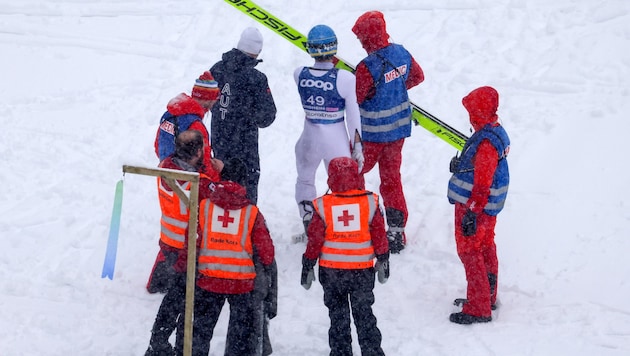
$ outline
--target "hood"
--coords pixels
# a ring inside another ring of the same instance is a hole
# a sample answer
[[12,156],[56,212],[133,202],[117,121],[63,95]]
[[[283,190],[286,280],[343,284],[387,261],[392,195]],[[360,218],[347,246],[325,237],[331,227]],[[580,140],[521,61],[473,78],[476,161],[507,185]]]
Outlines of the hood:
[[348,157],[338,157],[330,161],[328,168],[328,185],[332,192],[343,192],[351,190],[360,189],[362,185],[359,177],[358,166],[356,161]]
[[215,186],[209,198],[213,203],[224,209],[233,210],[242,208],[250,204],[249,200],[246,196],[246,192],[245,188],[237,183],[230,181],[221,181],[213,185]]
[[385,47],[389,44],[389,36],[386,30],[386,25],[383,14],[378,11],[369,11],[360,16],[357,20],[352,29],[352,31],[357,37],[368,54]]
[[470,122],[476,132],[477,131],[485,126],[485,125],[494,123],[499,119],[496,113],[499,103],[499,96],[497,91],[493,87],[485,86],[476,89],[471,92],[465,97],[462,100],[463,105],[469,113],[470,118]]
[[207,111],[204,107],[200,105],[197,101],[185,93],[182,93],[177,96],[169,101],[167,105],[167,109],[169,113],[175,116],[179,116],[187,114],[194,114],[202,118],[204,117]]
[[240,50],[233,48],[233,49],[223,54],[222,57],[223,64],[225,65],[226,70],[231,71],[237,71],[247,67],[255,67],[259,63],[263,61],[260,59],[252,58]]

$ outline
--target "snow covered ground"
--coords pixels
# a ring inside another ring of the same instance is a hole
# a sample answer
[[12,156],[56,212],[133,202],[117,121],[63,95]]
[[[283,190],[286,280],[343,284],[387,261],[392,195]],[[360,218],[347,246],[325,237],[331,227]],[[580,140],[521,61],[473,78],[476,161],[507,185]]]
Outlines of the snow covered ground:
[[[410,210],[407,250],[392,258],[392,276],[386,285],[377,285],[375,311],[383,337],[383,348],[388,355],[630,355],[630,217],[626,137],[630,127],[630,2],[623,0],[548,0],[514,1],[480,0],[319,1],[259,0],[260,5],[304,33],[319,22],[332,26],[339,38],[339,56],[355,64],[366,54],[350,30],[359,14],[375,8],[384,12],[393,41],[404,44],[425,70],[426,81],[409,92],[413,101],[466,134],[469,121],[460,99],[475,87],[492,84],[501,94],[499,114],[512,140],[510,163],[512,180],[507,205],[498,222],[500,316],[487,325],[460,326],[448,322],[452,299],[465,296],[465,279],[452,236],[452,207],[446,200],[449,161],[456,150],[417,126],[404,147],[403,180]],[[280,274],[279,315],[270,323],[274,355],[327,355],[327,331],[329,322],[319,283],[306,292],[299,284],[301,255],[305,246],[290,244],[290,236],[302,229],[293,198],[295,176],[293,146],[301,131],[303,117],[292,74],[297,66],[311,63],[311,59],[288,42],[250,20],[223,1],[176,0],[52,1],[24,0],[0,3],[0,122],[0,181],[4,187],[0,207],[0,355],[142,355],[162,296],[148,294],[144,287],[158,247],[159,212],[154,178],[126,174],[122,221],[115,278],[100,279],[116,182],[122,177],[122,164],[154,167],[157,163],[152,146],[157,123],[170,97],[191,89],[194,79],[235,45],[243,28],[257,25],[265,37],[261,68],[267,75],[279,110],[275,124],[261,131],[262,178],[259,204],[274,238]],[[223,355],[227,318],[224,311],[211,345],[211,355]],[[377,189],[377,175],[368,175],[368,188]],[[325,192],[324,167],[318,175],[318,187]]]

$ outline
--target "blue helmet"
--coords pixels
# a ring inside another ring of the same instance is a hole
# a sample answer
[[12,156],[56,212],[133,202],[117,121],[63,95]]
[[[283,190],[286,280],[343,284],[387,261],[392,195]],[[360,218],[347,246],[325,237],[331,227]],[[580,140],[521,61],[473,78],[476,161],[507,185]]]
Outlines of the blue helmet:
[[329,27],[325,25],[315,25],[309,32],[307,37],[306,48],[311,57],[316,58],[329,58],[333,56],[337,53],[337,38],[333,30]]

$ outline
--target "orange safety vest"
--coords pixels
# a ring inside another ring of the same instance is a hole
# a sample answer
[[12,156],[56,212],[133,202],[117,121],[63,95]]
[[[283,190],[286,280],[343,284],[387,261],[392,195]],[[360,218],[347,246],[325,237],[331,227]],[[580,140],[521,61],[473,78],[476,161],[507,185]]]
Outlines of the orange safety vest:
[[324,222],[325,226],[325,237],[319,261],[320,266],[339,269],[363,269],[373,267],[373,260],[375,255],[370,232],[370,225],[378,207],[378,195],[364,190],[354,190],[339,194],[329,194],[314,200],[315,209]]
[[202,230],[202,239],[199,252],[198,269],[201,274],[211,277],[226,279],[254,279],[256,275],[253,259],[253,248],[251,235],[258,211],[257,206],[249,205],[240,209],[232,210],[226,210],[213,203],[208,199],[204,199],[200,205],[200,223]]
[[[161,226],[160,234],[160,238],[163,243],[176,248],[183,249],[184,247],[186,232],[188,225],[190,213],[186,204],[185,205],[173,190],[169,191],[163,187],[161,176],[157,178],[158,189],[158,195],[162,214],[160,222]],[[178,184],[182,190],[189,191],[191,186],[190,181],[183,184]]]

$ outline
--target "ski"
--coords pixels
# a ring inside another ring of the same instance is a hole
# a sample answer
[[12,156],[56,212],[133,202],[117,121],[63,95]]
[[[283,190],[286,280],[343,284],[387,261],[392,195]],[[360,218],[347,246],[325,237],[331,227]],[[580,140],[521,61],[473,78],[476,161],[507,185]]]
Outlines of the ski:
[[[302,50],[306,51],[306,41],[307,37],[292,27],[283,22],[255,3],[250,0],[224,0],[237,9],[284,38]],[[461,151],[468,137],[412,102],[412,119],[416,125],[419,125],[457,149]],[[346,70],[354,73],[356,67],[336,56],[335,57],[335,67]]]

